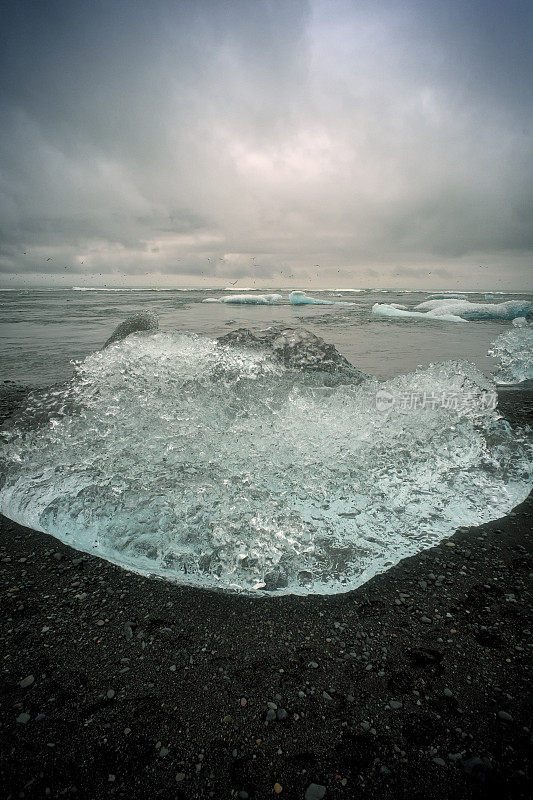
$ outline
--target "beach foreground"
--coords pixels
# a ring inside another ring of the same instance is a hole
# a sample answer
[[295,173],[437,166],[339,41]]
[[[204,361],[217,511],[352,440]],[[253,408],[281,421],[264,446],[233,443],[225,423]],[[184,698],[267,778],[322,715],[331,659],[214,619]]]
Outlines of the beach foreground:
[[[351,593],[329,596],[255,598],[190,589],[143,577],[74,550],[49,537],[0,518],[0,575],[2,598],[3,691],[0,712],[1,781],[5,797],[252,798],[420,798],[526,797],[530,795],[531,577],[533,573],[531,496],[508,516],[474,529],[460,529],[451,539],[403,562]],[[531,419],[531,392],[507,391],[499,399],[505,414],[515,424]]]

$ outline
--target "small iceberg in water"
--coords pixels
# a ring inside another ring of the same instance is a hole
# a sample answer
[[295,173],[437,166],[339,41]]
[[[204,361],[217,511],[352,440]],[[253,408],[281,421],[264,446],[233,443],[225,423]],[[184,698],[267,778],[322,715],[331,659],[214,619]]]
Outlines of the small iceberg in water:
[[418,311],[428,311],[438,315],[445,314],[459,316],[466,320],[483,319],[498,319],[511,320],[517,317],[525,317],[531,310],[531,303],[527,301],[517,300],[500,303],[477,303],[466,300],[438,299],[423,302],[414,307]]
[[289,301],[291,305],[327,305],[348,306],[355,305],[350,302],[324,300],[308,296],[304,291],[298,290],[293,290],[289,296]]
[[291,292],[289,296],[289,300],[291,305],[310,305],[314,304],[327,305],[334,305],[333,301],[331,301],[315,298],[308,296],[304,291],[296,290]]
[[399,304],[382,304],[376,303],[372,308],[372,313],[379,316],[390,318],[400,318],[402,319],[415,318],[427,320],[433,320],[449,322],[466,322],[461,316],[451,314],[442,314],[434,312],[429,312],[413,311],[398,307]]
[[372,309],[372,313],[381,316],[392,318],[414,318],[439,321],[458,322],[471,320],[492,319],[512,320],[519,317],[525,317],[531,310],[531,302],[518,300],[499,303],[477,303],[459,299],[435,299],[422,302],[410,310],[404,310],[396,304],[375,304]]

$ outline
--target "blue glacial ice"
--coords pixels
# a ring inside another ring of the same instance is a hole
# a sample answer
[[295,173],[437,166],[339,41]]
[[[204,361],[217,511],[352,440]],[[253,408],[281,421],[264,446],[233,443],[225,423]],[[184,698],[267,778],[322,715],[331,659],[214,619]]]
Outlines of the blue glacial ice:
[[533,329],[524,318],[516,318],[513,322],[514,328],[498,336],[489,349],[488,354],[500,360],[500,367],[495,377],[500,384],[514,384],[533,379]]
[[[80,361],[71,383],[35,396],[26,410],[8,424],[2,435],[0,510],[12,519],[48,533],[82,551],[90,552],[133,570],[196,586],[255,593],[276,590],[281,593],[337,593],[353,588],[407,556],[435,544],[461,525],[477,524],[504,515],[529,494],[533,465],[532,444],[527,432],[514,430],[482,401],[493,385],[470,365],[457,362],[434,366],[382,383],[356,375],[353,383],[342,363],[331,372],[288,367],[265,350],[222,344],[189,333],[136,333]],[[460,402],[413,408],[403,401],[413,396],[443,397],[443,392]],[[290,351],[303,339],[290,332],[273,338]],[[380,389],[398,400],[380,411],[375,399]]]
[[326,300],[315,298],[308,296],[304,291],[297,290],[290,292],[289,298],[290,304],[295,305],[317,304],[324,305],[334,305],[333,301]]

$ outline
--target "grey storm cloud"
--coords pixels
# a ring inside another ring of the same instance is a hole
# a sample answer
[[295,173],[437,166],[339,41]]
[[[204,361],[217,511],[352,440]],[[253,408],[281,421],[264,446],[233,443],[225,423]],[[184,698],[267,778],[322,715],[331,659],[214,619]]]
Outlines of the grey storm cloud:
[[259,285],[307,282],[310,275],[316,285],[420,284],[435,281],[488,286],[507,282],[510,289],[530,286],[533,237],[531,3],[519,2],[398,0],[378,3],[350,0],[195,2],[111,0],[3,2],[0,49],[1,137],[0,273],[4,282],[22,277],[60,281],[102,278],[124,283],[177,285],[253,276]]

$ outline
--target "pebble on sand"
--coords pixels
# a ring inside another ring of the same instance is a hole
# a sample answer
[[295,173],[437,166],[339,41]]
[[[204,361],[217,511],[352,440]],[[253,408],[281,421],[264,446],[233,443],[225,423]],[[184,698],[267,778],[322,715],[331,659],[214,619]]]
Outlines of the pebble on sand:
[[322,800],[326,793],[326,787],[318,784],[311,783],[308,787],[305,794],[305,800]]

